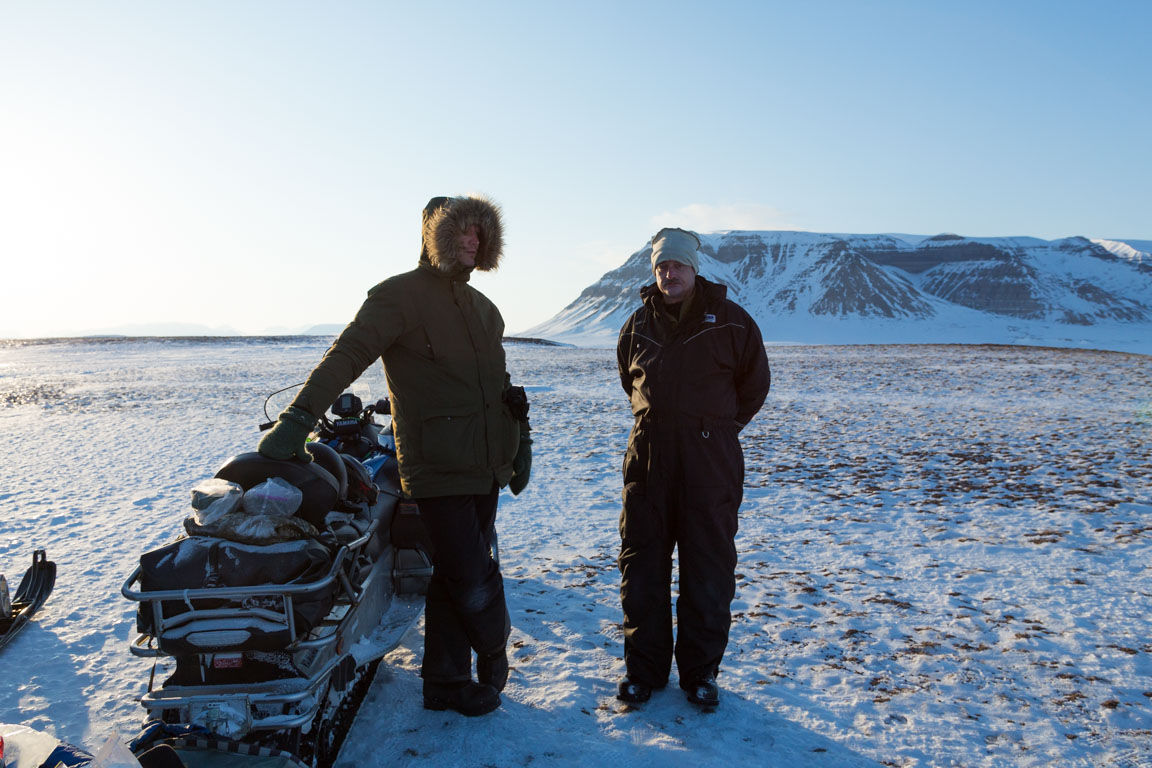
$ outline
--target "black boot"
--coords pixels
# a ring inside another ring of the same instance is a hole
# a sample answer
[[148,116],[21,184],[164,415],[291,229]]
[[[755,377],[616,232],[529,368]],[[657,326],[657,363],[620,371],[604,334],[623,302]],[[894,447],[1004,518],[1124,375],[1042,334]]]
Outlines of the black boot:
[[627,674],[620,682],[618,686],[618,690],[617,699],[629,703],[642,703],[646,702],[650,699],[652,691],[652,686],[632,680]]
[[482,684],[490,685],[498,691],[503,691],[507,682],[509,671],[509,665],[506,650],[502,648],[493,654],[478,654],[476,664],[477,680]]
[[715,678],[710,676],[686,683],[682,681],[679,686],[686,692],[687,701],[706,709],[715,708],[719,703],[719,690]]
[[469,680],[456,683],[438,683],[424,682],[423,692],[425,709],[442,711],[450,709],[466,716],[476,716],[486,714],[498,708],[501,702],[499,694],[491,685],[480,684]]

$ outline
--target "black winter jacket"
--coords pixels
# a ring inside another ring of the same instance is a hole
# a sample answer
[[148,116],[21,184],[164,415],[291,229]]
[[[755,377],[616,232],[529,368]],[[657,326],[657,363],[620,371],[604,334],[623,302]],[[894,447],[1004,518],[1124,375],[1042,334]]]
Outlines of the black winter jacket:
[[674,323],[664,310],[663,297],[654,283],[641,290],[643,305],[623,324],[617,346],[618,369],[623,389],[629,395],[634,416],[638,419],[648,417],[700,424],[701,428],[744,427],[760,409],[770,388],[770,370],[760,330],[746,311],[726,297],[727,288],[697,276],[694,296],[685,317]]

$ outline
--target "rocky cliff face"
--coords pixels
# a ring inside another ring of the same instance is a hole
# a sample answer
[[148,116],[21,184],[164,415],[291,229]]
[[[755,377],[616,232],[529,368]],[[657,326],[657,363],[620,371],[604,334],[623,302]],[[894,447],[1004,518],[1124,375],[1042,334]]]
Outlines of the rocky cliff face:
[[[733,231],[701,235],[701,275],[729,286],[729,296],[748,309],[763,327],[801,328],[804,321],[847,321],[858,330],[881,321],[889,330],[897,322],[913,327],[971,327],[1021,329],[1113,326],[1117,324],[1152,325],[1152,258],[1138,241],[1090,240],[1079,236],[1050,242],[1033,238],[969,238],[947,233],[929,238],[906,236]],[[550,320],[524,333],[559,340],[609,340],[638,303],[637,290],[651,281],[650,248],[646,245],[581,293],[579,297]]]

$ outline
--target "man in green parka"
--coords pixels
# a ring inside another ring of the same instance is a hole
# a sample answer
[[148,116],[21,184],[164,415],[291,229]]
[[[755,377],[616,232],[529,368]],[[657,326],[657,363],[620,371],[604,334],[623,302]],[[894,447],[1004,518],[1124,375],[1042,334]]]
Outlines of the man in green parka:
[[[317,418],[376,358],[382,358],[389,390],[402,490],[416,502],[431,541],[434,570],[426,601],[423,671],[424,707],[480,716],[496,708],[508,674],[506,644],[510,628],[500,571],[490,552],[499,488],[509,485],[517,495],[528,482],[531,458],[527,407],[522,388],[511,387],[502,344],[504,324],[496,305],[467,283],[473,270],[487,271],[497,268],[504,243],[499,207],[486,197],[434,197],[423,211],[422,250],[417,268],[376,284],[356,315],[329,350],[275,426],[260,443],[259,451],[270,458],[310,460],[304,444]],[[472,651],[476,651],[476,682],[472,678]]]

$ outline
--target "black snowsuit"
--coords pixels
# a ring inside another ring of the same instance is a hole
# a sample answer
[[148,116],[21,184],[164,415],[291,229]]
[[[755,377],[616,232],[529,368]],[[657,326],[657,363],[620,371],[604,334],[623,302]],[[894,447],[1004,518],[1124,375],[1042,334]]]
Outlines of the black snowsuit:
[[[762,406],[770,386],[770,370],[759,329],[747,312],[726,297],[727,288],[696,276],[696,287],[685,316],[675,322],[664,307],[663,296],[654,283],[641,290],[643,304],[622,327],[617,346],[618,368],[624,390],[629,395],[635,420],[623,466],[623,508],[620,525],[622,543],[619,559],[627,673],[632,680],[659,688],[667,682],[674,654],[682,685],[716,674],[727,643],[735,585],[736,537],[745,463],[737,434]],[[678,545],[680,568],[676,642],[673,650],[671,598],[672,551]]]

